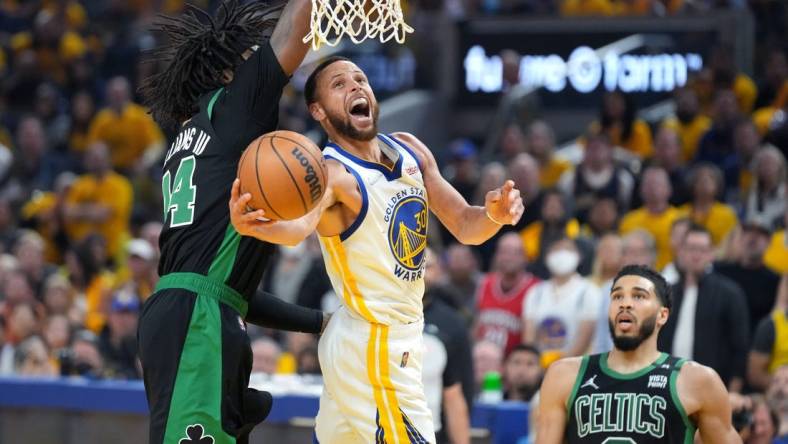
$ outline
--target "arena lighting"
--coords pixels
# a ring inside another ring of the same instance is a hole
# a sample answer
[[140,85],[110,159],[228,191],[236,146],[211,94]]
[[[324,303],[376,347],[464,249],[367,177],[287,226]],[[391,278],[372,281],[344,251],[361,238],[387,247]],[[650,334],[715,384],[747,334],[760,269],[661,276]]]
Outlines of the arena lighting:
[[[553,93],[563,92],[569,87],[580,93],[590,93],[602,86],[608,91],[617,90],[630,93],[665,92],[684,85],[690,72],[700,70],[703,65],[702,57],[696,53],[664,53],[637,55],[625,53],[642,45],[644,38],[639,35],[633,35],[605,47],[595,50],[587,46],[577,46],[566,60],[557,54],[539,55],[521,55],[519,69],[520,84],[530,89],[544,88]],[[469,49],[464,59],[466,89],[471,92],[494,93],[503,89],[503,64],[499,55],[487,56],[484,48],[478,44]]]

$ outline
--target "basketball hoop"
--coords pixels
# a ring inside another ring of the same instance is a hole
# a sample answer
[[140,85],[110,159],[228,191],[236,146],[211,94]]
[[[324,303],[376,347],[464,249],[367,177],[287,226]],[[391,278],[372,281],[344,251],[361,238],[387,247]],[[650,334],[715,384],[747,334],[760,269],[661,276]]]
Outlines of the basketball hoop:
[[317,50],[323,44],[335,46],[340,42],[343,36],[350,38],[352,42],[357,44],[369,38],[377,38],[383,43],[393,39],[400,44],[404,43],[406,35],[413,32],[413,28],[405,23],[403,14],[399,0],[312,0],[310,31],[303,39],[304,43],[311,43],[313,50]]

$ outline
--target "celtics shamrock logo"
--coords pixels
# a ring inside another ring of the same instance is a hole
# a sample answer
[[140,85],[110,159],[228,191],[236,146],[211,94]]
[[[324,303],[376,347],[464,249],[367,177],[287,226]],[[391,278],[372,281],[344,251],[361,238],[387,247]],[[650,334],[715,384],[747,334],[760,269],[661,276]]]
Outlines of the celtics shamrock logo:
[[179,444],[214,444],[214,438],[209,435],[204,435],[204,427],[200,424],[195,424],[187,427],[186,432],[187,437],[180,439]]

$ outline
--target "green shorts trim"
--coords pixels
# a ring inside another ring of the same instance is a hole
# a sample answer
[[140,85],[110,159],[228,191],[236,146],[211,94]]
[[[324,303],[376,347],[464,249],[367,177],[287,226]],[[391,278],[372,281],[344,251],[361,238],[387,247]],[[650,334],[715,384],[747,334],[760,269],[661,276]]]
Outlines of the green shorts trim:
[[183,289],[192,291],[202,296],[207,296],[215,299],[233,308],[240,314],[242,318],[245,318],[248,308],[248,304],[241,294],[225,284],[217,282],[203,275],[192,273],[179,272],[177,273],[171,273],[161,277],[156,287],[156,291],[167,289]]

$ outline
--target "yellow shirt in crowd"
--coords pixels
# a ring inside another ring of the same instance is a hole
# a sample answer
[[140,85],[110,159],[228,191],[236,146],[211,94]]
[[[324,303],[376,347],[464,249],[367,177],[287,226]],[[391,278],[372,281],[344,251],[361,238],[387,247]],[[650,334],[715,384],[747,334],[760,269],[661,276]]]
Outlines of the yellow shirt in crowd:
[[615,9],[612,3],[608,0],[564,0],[561,5],[560,10],[561,14],[565,16],[581,16],[594,15],[609,16],[614,15]]
[[277,362],[276,374],[296,374],[298,365],[296,358],[291,352],[285,351],[280,356]]
[[788,273],[788,239],[786,239],[786,230],[782,230],[773,234],[769,245],[764,255],[764,264],[778,274],[784,274]]
[[108,255],[115,257],[122,249],[123,243],[128,236],[128,228],[133,196],[131,184],[125,177],[111,171],[101,180],[90,174],[83,175],[76,179],[66,197],[66,204],[101,204],[112,208],[112,214],[105,222],[97,224],[89,222],[65,222],[65,229],[70,239],[78,242],[90,233],[97,232],[107,240]]
[[108,108],[103,109],[96,115],[91,123],[88,135],[88,145],[98,140],[103,141],[109,146],[112,163],[115,168],[127,169],[133,166],[141,157],[147,148],[156,143],[163,143],[164,137],[160,129],[143,107],[136,104],[129,103],[120,115]]
[[675,117],[667,118],[662,125],[675,131],[679,136],[682,146],[681,152],[683,161],[687,163],[694,159],[700,140],[707,131],[711,128],[712,122],[709,117],[703,115],[699,115],[688,124],[684,124]]
[[749,76],[739,73],[734,80],[733,90],[736,96],[740,111],[743,113],[748,114],[752,112],[757,95],[757,87],[754,82]]
[[[560,10],[561,14],[565,16],[610,16],[619,15],[623,16],[642,15],[650,14],[652,7],[652,0],[638,0],[622,1],[600,0],[564,0],[561,5]],[[680,7],[683,0],[671,0],[668,9],[671,13],[676,12]]]
[[[752,79],[745,74],[738,73],[733,82],[732,89],[737,100],[737,104],[740,111],[745,114],[751,114],[757,95],[757,88]],[[712,118],[714,110],[714,95],[715,87],[713,84],[713,76],[709,76],[702,79],[697,78],[691,82],[698,96],[702,113]]]
[[[128,266],[128,257],[123,257],[124,261],[122,265],[118,266],[114,274],[115,276],[115,287],[120,288],[131,282],[133,278],[130,268]],[[143,302],[147,300],[153,293],[155,289],[146,282],[139,282],[136,288],[138,294]]]
[[88,134],[83,131],[73,131],[69,136],[69,149],[75,153],[83,153],[87,149],[88,145]]
[[555,187],[563,174],[572,168],[572,164],[568,160],[552,157],[548,163],[540,168],[540,184],[542,188],[550,188]]
[[775,338],[768,368],[769,374],[772,374],[778,369],[784,365],[788,364],[788,319],[784,310],[775,310],[772,314],[772,319],[774,324]]
[[57,202],[57,198],[54,192],[36,192],[23,206],[21,210],[21,214],[23,218],[28,220],[40,217],[37,227],[37,231],[45,241],[44,256],[47,262],[52,263],[59,263],[61,260],[61,253],[54,240],[55,230],[57,227],[56,215],[54,213]]
[[733,208],[728,205],[719,202],[715,202],[706,214],[700,213],[694,210],[691,203],[685,204],[680,208],[693,222],[706,228],[710,233],[715,246],[720,244],[726,237],[738,224],[738,218]]
[[[529,261],[537,260],[540,254],[540,253],[543,224],[541,221],[536,221],[525,227],[520,233],[521,238],[526,255]],[[565,235],[572,239],[576,238],[580,232],[580,224],[576,219],[572,219],[567,222],[565,229]]]
[[102,272],[92,279],[85,291],[86,308],[85,317],[85,327],[97,334],[101,332],[106,322],[106,315],[109,311],[108,305],[110,302],[111,292],[114,287],[115,283],[114,275],[110,272]]
[[[87,12],[78,1],[71,0],[65,2],[65,15],[66,23],[70,29],[83,29],[87,22]],[[44,0],[42,2],[41,9],[52,14],[57,14],[59,9],[64,2],[55,0]]]
[[788,80],[786,80],[776,95],[774,101],[768,106],[760,108],[753,113],[752,119],[761,136],[765,136],[769,129],[777,111],[783,109],[788,101]]
[[629,212],[623,217],[619,229],[622,236],[637,229],[642,229],[648,232],[654,237],[656,246],[656,267],[661,270],[666,265],[672,261],[672,253],[670,243],[670,233],[672,225],[676,219],[684,216],[684,212],[674,207],[670,206],[665,211],[657,215],[651,213],[644,207]]
[[738,196],[745,201],[752,185],[754,177],[751,170],[745,168],[741,168],[739,175],[739,181]]
[[765,136],[768,132],[770,128],[773,118],[778,109],[773,107],[763,107],[765,108],[760,108],[753,113],[752,118],[754,124],[760,136]]
[[[650,128],[646,122],[640,119],[636,119],[633,123],[633,127],[628,139],[622,141],[622,129],[618,124],[608,129],[608,135],[611,141],[614,145],[619,146],[629,151],[643,159],[649,158],[653,153],[653,145],[652,136]],[[591,124],[591,131],[597,131],[600,127],[599,121]]]

